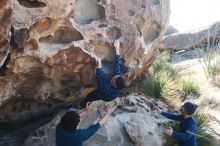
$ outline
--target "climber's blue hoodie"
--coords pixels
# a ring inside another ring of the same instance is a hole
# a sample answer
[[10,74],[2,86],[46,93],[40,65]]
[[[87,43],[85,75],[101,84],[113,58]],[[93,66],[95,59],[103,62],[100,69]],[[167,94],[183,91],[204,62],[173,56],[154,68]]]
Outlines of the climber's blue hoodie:
[[83,142],[90,138],[100,127],[100,124],[99,123],[92,125],[85,129],[76,129],[75,131],[71,132],[66,131],[62,126],[61,124],[58,124],[56,128],[56,146],[82,146]]
[[167,118],[173,120],[180,121],[179,129],[181,130],[177,131],[179,132],[173,131],[172,137],[177,138],[179,142],[179,146],[196,146],[196,139],[194,133],[196,133],[197,125],[197,123],[193,117],[185,118],[184,119],[183,115],[177,115],[165,112],[163,112],[160,114]]
[[[105,101],[111,101],[120,96],[121,93],[119,89],[116,88],[111,85],[111,79],[107,79],[105,76],[104,72],[103,72],[102,68],[97,68],[96,71],[96,76],[97,84],[98,84],[97,88],[99,92],[100,97],[102,97],[102,100]],[[120,55],[115,55],[115,60],[114,65],[113,76],[117,75],[121,75],[120,64]]]

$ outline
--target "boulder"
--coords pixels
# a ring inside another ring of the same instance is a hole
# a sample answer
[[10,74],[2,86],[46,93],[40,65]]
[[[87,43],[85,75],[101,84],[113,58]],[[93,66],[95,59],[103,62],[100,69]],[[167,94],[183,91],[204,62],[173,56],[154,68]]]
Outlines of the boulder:
[[169,35],[180,32],[175,28],[172,26],[168,26],[167,30],[166,31],[165,36]]
[[0,5],[0,108],[0,126],[3,131],[13,130],[27,126],[43,118],[51,116],[57,111],[58,107],[64,107],[70,104],[75,104],[96,86],[95,77],[95,71],[97,59],[101,58],[105,73],[109,76],[112,74],[113,60],[115,53],[113,44],[115,40],[121,39],[121,47],[122,67],[129,68],[124,77],[128,85],[134,80],[143,75],[153,61],[158,52],[157,46],[165,33],[168,23],[170,12],[170,0],[127,0],[126,3],[122,0],[22,0],[1,0]]
[[218,22],[214,24],[206,28],[205,28],[198,30],[182,33],[177,33],[166,36],[163,39],[159,45],[159,49],[163,50],[167,50],[171,49],[172,50],[174,49],[178,51],[179,50],[184,50],[191,49],[199,47],[200,48],[209,45],[215,45],[219,43],[220,37],[220,22]]
[[[132,94],[122,98],[125,104],[121,107],[117,108],[116,110],[108,120],[106,124],[97,131],[89,140],[84,143],[84,146],[162,146],[166,141],[163,133],[164,127],[163,125],[169,121],[162,116],[155,112],[151,109],[150,105],[154,105],[159,104],[163,109],[167,109],[166,105],[159,101],[155,101],[150,98],[146,98],[144,95]],[[25,146],[30,146],[28,145],[37,146],[55,146],[55,131],[56,125],[60,122],[60,118],[65,112],[61,112],[48,124],[39,128],[31,133],[29,135],[25,142]],[[113,102],[105,103],[101,101],[91,103],[91,110],[85,116],[81,121],[79,127],[84,128],[92,124],[98,118],[103,115],[107,105],[114,105],[114,100]],[[126,110],[128,107],[138,109],[134,112]]]
[[10,33],[12,22],[12,18],[11,20],[12,14],[12,10],[10,1],[6,0],[1,0],[0,5],[0,71],[1,73],[1,68],[6,60],[9,54],[10,46]]

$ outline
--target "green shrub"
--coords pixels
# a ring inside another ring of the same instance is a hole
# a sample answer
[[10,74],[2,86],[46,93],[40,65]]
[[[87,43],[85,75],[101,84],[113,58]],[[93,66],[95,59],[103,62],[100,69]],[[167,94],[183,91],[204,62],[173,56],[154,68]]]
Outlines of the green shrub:
[[164,91],[168,88],[171,82],[177,75],[176,71],[174,69],[170,63],[168,61],[168,55],[166,54],[160,54],[149,69],[149,71],[146,75],[145,74],[146,78],[142,83],[141,86],[141,90],[144,94],[157,98],[162,98],[163,96]]
[[220,71],[220,43],[211,43],[205,47],[199,46],[200,49],[196,49],[197,51],[197,55],[202,58],[204,59],[200,61],[204,71],[206,74],[207,78],[211,79],[211,80],[214,84],[216,81],[216,76],[219,75]]
[[[212,130],[211,132],[208,122],[209,122],[209,118],[206,114],[197,112],[197,113],[194,114],[194,117],[197,122],[197,128],[196,137],[196,141],[198,146],[214,146],[214,134]],[[177,139],[175,139],[169,136],[166,136],[167,144],[165,145],[173,146],[178,145],[178,143]],[[171,127],[176,131],[180,130],[179,129],[179,123],[177,122],[171,122],[167,125]]]
[[213,80],[218,73],[219,75],[220,69],[220,45],[216,45],[218,46],[215,46],[209,49],[207,52],[204,60],[206,61],[206,66],[209,77],[211,77]]
[[168,61],[169,58],[167,54],[163,53],[164,54],[159,55],[156,59],[152,65],[149,69],[149,74],[153,76],[155,76],[156,75],[162,77],[160,78],[164,77],[173,78],[177,76],[177,73],[173,67],[172,64],[171,65]]
[[181,95],[185,100],[187,97],[199,97],[200,95],[200,90],[199,86],[195,83],[191,81],[182,81],[181,86],[181,91],[180,89]]
[[200,135],[196,137],[197,145],[200,146],[213,146],[213,142],[212,142],[214,139],[213,133],[214,134],[212,130],[210,130],[209,125],[209,117],[204,113],[197,113],[199,112],[195,113],[194,118],[196,119],[197,123],[197,128],[198,126],[196,134],[198,135]]
[[158,99],[162,97],[162,93],[165,91],[167,84],[168,84],[166,80],[160,78],[155,76],[148,76],[144,81],[142,85],[142,90],[144,94],[151,96],[155,98],[159,98]]
[[210,64],[209,63],[208,69],[209,75],[214,79],[219,73],[220,75],[220,60],[219,63],[214,64],[216,63]]

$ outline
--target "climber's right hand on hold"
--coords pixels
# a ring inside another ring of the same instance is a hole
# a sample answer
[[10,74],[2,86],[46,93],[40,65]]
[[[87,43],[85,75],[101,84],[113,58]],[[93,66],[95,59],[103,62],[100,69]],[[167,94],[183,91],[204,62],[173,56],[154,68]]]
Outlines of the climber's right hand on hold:
[[102,67],[102,63],[100,58],[98,58],[97,61],[98,65],[97,63],[97,68],[101,68]]
[[120,41],[118,40],[117,39],[114,43],[116,54],[116,55],[120,55]]

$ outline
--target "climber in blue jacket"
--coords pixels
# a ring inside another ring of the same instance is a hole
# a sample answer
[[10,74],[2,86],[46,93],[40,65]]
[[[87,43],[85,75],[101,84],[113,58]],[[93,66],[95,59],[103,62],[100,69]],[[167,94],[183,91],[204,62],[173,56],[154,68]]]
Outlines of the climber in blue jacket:
[[120,62],[120,43],[117,39],[116,42],[114,44],[116,53],[114,61],[114,66],[113,75],[111,79],[107,79],[102,69],[102,67],[101,60],[98,60],[98,67],[96,70],[97,89],[93,90],[92,92],[87,95],[81,104],[81,108],[84,108],[87,102],[90,102],[98,100],[109,101],[111,101],[120,96],[121,92],[122,89],[125,88],[125,82],[121,75]]
[[80,121],[80,118],[87,112],[88,112],[89,107],[89,103],[88,102],[85,109],[87,109],[80,114],[79,114],[75,111],[72,109],[68,110],[61,119],[61,122],[57,125],[56,130],[56,146],[82,146],[83,142],[90,138],[107,120],[108,118],[115,109],[117,107],[109,107],[104,117],[97,122],[97,123],[92,125],[87,128],[83,129],[78,129],[77,127]]
[[181,108],[180,112],[182,113],[181,115],[177,115],[172,113],[162,112],[161,113],[159,108],[155,108],[160,112],[160,114],[167,118],[173,120],[178,121],[180,122],[179,129],[180,129],[178,132],[173,130],[172,128],[165,129],[165,134],[174,138],[178,139],[179,143],[179,146],[196,146],[196,140],[195,135],[197,128],[197,124],[196,120],[192,117],[193,114],[196,110],[198,106],[199,105],[194,104],[190,102],[186,102]]

